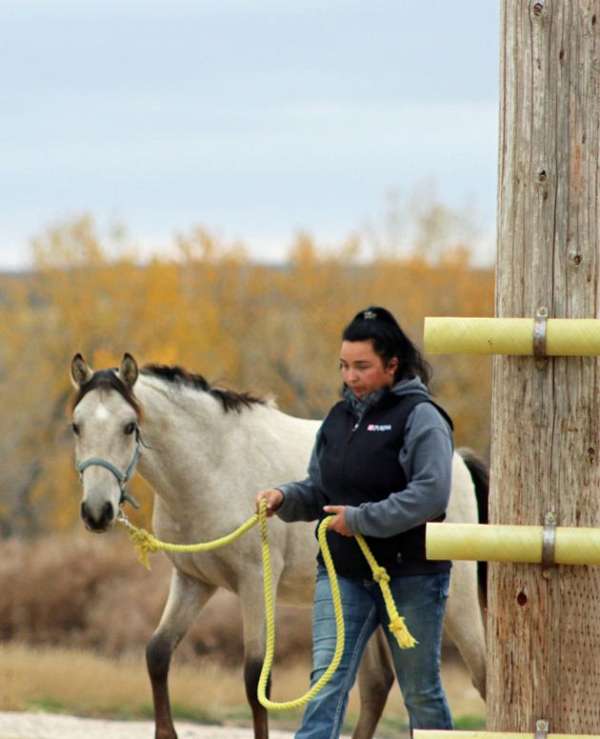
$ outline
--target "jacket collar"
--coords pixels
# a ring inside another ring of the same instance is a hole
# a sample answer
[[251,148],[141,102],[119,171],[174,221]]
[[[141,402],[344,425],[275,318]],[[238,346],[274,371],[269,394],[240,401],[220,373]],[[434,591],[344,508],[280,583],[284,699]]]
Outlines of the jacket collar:
[[402,379],[390,387],[386,387],[369,394],[363,398],[358,398],[347,386],[343,386],[341,392],[344,404],[353,415],[360,420],[365,414],[369,410],[382,402],[387,398],[393,398],[397,400],[405,395],[421,394],[430,399],[430,394],[428,389],[417,376],[412,378]]
[[359,420],[373,407],[379,403],[384,397],[390,394],[389,388],[382,388],[367,395],[362,398],[358,398],[346,385],[342,391],[343,401],[345,405],[355,418]]

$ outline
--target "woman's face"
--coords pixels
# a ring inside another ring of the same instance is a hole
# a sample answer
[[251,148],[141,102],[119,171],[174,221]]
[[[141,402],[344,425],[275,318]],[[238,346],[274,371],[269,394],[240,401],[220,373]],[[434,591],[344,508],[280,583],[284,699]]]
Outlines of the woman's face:
[[398,361],[395,357],[386,365],[381,357],[375,353],[372,340],[365,341],[343,341],[340,353],[340,369],[343,381],[354,393],[357,397],[361,398],[384,387],[388,387],[394,384],[394,375],[398,365]]

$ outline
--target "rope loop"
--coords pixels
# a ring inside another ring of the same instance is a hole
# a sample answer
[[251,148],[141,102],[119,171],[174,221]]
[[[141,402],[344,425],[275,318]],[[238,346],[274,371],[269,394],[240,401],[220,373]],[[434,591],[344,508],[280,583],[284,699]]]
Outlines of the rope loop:
[[[266,627],[266,650],[258,685],[258,700],[267,710],[280,711],[303,706],[315,697],[329,681],[339,665],[344,651],[345,631],[341,597],[337,577],[327,541],[327,530],[334,517],[329,515],[320,522],[318,529],[318,538],[324,563],[329,577],[336,623],[336,647],[330,664],[316,683],[302,696],[294,700],[279,703],[270,701],[265,694],[274,656],[275,644],[274,601],[271,563],[268,536],[266,502],[262,500],[259,507],[259,513],[252,516],[233,532],[212,541],[186,545],[168,543],[158,539],[148,532],[133,525],[121,511],[117,520],[126,527],[141,563],[149,570],[149,554],[158,551],[192,553],[212,551],[236,540],[258,523],[260,531],[263,568],[263,585]],[[410,633],[403,618],[399,616],[389,587],[390,577],[385,568],[378,565],[364,538],[357,533],[356,540],[373,571],[373,578],[380,586],[390,620],[389,627],[402,649],[414,647],[417,643]]]
[[265,656],[258,683],[258,700],[267,710],[280,711],[302,707],[315,697],[330,680],[338,667],[343,655],[345,642],[345,632],[341,596],[333,562],[326,539],[326,530],[333,517],[329,516],[322,520],[318,528],[318,538],[324,561],[329,577],[336,623],[336,646],[331,662],[323,674],[306,693],[297,699],[285,702],[273,702],[267,697],[266,692],[275,650],[275,625],[270,554],[268,542],[266,502],[261,500],[259,511],[264,578],[264,593],[266,628],[266,645]]

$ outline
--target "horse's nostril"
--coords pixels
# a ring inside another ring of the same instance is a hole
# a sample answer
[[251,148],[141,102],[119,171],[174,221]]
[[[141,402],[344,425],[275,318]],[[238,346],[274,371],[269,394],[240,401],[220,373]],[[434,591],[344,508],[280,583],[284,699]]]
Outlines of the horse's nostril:
[[106,502],[103,506],[99,516],[91,513],[84,501],[81,505],[81,517],[89,530],[99,532],[105,531],[108,525],[114,519],[114,510],[111,502]]
[[107,501],[104,505],[101,519],[104,524],[106,524],[113,520],[114,514],[112,503]]

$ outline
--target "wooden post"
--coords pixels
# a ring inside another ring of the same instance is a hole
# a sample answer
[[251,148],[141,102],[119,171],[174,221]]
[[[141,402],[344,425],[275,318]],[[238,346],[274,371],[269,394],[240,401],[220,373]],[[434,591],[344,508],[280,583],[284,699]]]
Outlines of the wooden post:
[[[502,0],[502,18],[496,315],[534,317],[538,308],[545,305],[551,318],[599,318],[599,280],[600,0]],[[549,720],[549,732],[574,734],[600,732],[600,567],[559,567],[546,579],[536,565],[490,564],[488,634],[488,729],[496,731],[534,732],[537,719]],[[597,358],[551,358],[540,369],[531,357],[495,357],[493,367],[491,523],[543,525],[545,513],[556,512],[558,526],[600,526],[600,372]]]

